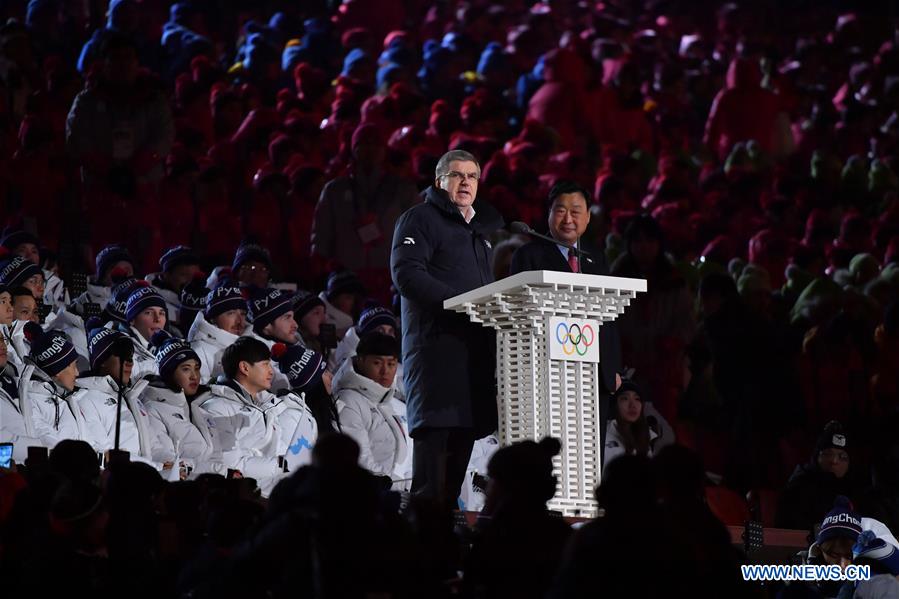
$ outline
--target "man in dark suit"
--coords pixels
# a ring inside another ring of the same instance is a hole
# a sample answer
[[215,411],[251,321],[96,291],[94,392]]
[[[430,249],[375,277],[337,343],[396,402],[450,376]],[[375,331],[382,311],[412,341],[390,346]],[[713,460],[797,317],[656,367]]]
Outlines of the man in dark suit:
[[[540,239],[536,239],[516,250],[512,258],[511,274],[527,271],[546,270],[565,272],[575,272],[594,275],[610,275],[603,252],[597,249],[590,252],[589,256],[578,257],[566,247]],[[574,182],[560,181],[550,190],[548,223],[550,237],[568,245],[577,245],[590,220],[590,192]],[[605,388],[604,399],[616,389],[616,375],[622,370],[620,336],[616,322],[602,324],[600,331],[600,363],[603,382]],[[604,433],[608,410],[602,410],[602,429]]]

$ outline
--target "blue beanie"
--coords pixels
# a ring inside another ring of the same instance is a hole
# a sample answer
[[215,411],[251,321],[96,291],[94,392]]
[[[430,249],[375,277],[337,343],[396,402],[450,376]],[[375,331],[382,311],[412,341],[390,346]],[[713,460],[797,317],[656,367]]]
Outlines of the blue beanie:
[[180,321],[183,326],[190,326],[194,321],[196,314],[205,310],[207,299],[209,292],[205,285],[206,276],[205,273],[199,272],[194,277],[194,279],[183,288],[180,295]]
[[138,280],[133,277],[127,277],[114,285],[111,289],[111,294],[106,306],[106,311],[113,320],[126,324],[125,315],[128,297],[138,284]]
[[128,323],[132,322],[141,312],[151,307],[157,307],[161,308],[165,311],[167,307],[164,299],[154,287],[144,281],[142,282],[137,282],[128,296],[125,308],[125,321]]
[[201,262],[193,249],[185,245],[178,245],[165,251],[159,260],[159,264],[163,272],[169,272],[178,266],[187,265],[197,265]]
[[201,364],[200,358],[187,340],[175,337],[164,331],[159,331],[152,336],[151,344],[156,348],[155,355],[159,374],[163,379],[168,380],[179,365],[188,360],[192,359]]
[[483,77],[489,76],[491,74],[496,72],[511,71],[511,65],[502,45],[496,42],[491,42],[486,47],[482,53],[477,68],[477,73]]
[[222,314],[231,310],[248,310],[247,302],[242,292],[241,288],[233,284],[229,281],[226,281],[211,291],[207,296],[204,314],[209,321]]
[[116,341],[123,338],[128,339],[126,334],[117,329],[100,327],[90,330],[89,334],[88,345],[89,362],[92,370],[95,371],[102,365],[111,354],[112,348]]
[[0,270],[0,284],[4,285],[10,288],[22,286],[25,282],[33,276],[38,275],[44,276],[42,270],[31,261],[20,256],[15,256],[4,264]]
[[98,282],[103,280],[116,263],[123,261],[129,263],[133,268],[134,261],[128,250],[123,246],[115,244],[104,247],[97,255],[95,259],[96,269],[96,277]]
[[326,285],[326,294],[329,300],[333,300],[337,296],[343,293],[348,293],[356,295],[362,295],[366,292],[364,286],[354,272],[346,270],[336,271],[329,274]]
[[837,496],[832,509],[823,520],[817,538],[818,545],[834,538],[846,537],[855,542],[862,531],[861,517],[852,511],[852,505],[846,496]]
[[871,530],[864,530],[859,536],[853,548],[854,562],[858,563],[859,560],[868,560],[876,562],[886,571],[893,576],[899,576],[899,550],[892,545],[877,537],[875,532]]
[[325,307],[324,303],[319,296],[307,291],[301,290],[293,297],[293,304],[294,316],[298,323],[303,316],[304,316],[317,306]]
[[75,347],[64,333],[57,331],[50,332],[38,336],[32,341],[30,359],[34,364],[49,376],[54,376],[66,368],[77,359]]
[[30,243],[37,246],[40,245],[39,241],[36,236],[24,230],[10,227],[6,227],[2,233],[2,238],[0,238],[0,245],[10,250],[14,250],[18,246],[25,243]]
[[346,56],[343,63],[343,68],[341,75],[346,76],[350,76],[351,72],[358,66],[362,66],[366,62],[371,63],[372,60],[368,53],[359,48],[353,48]]
[[312,386],[320,380],[326,367],[324,357],[317,352],[298,345],[288,346],[282,343],[276,343],[272,348],[272,357],[278,364],[280,370],[288,379],[292,389],[301,391]]
[[261,334],[263,329],[285,313],[293,310],[292,294],[276,288],[265,289],[253,288],[248,303],[248,314],[253,325],[253,329],[256,334]]
[[368,333],[376,330],[378,326],[387,325],[393,327],[395,331],[397,327],[396,318],[392,312],[380,306],[376,306],[364,309],[360,315],[356,329],[360,338]]

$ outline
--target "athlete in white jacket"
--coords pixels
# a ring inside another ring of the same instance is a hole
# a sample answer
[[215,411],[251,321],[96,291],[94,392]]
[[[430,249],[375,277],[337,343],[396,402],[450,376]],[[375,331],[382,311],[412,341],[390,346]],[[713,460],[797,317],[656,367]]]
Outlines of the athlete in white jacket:
[[23,408],[19,399],[18,382],[18,374],[16,368],[7,361],[7,353],[5,339],[0,334],[0,443],[13,443],[13,459],[21,464],[27,456],[27,447],[32,446],[41,446],[41,440],[36,438],[30,420],[27,424],[23,415]]
[[222,374],[221,357],[226,347],[234,343],[239,336],[248,334],[251,330],[246,321],[247,305],[240,288],[227,282],[207,294],[205,310],[197,315],[186,337],[201,361],[201,380],[205,383],[213,381]]
[[219,462],[226,468],[237,470],[245,477],[253,477],[266,497],[283,475],[283,469],[279,464],[280,430],[278,424],[280,409],[278,399],[268,391],[274,374],[268,348],[261,341],[248,337],[241,337],[224,351],[223,364],[225,383],[211,386],[210,395],[198,408],[198,415],[205,424],[213,445],[212,459]]
[[19,405],[26,429],[26,435],[40,440],[42,445],[51,449],[62,439],[88,440],[85,425],[85,420],[77,401],[75,383],[78,373],[74,346],[61,332],[50,332],[33,339],[28,362],[19,380]]
[[96,269],[93,277],[87,281],[86,291],[73,300],[70,306],[79,315],[84,315],[84,305],[90,303],[97,304],[102,310],[113,297],[112,287],[121,282],[134,276],[133,259],[127,249],[120,245],[107,245],[96,255],[95,260]]
[[412,446],[405,421],[405,405],[395,398],[395,378],[399,353],[399,344],[395,338],[376,332],[364,336],[358,345],[356,357],[345,362],[334,378],[333,390],[337,403],[342,431],[356,440],[360,447],[359,464],[375,474],[388,476],[402,487],[408,487],[406,483],[411,482],[411,462]]
[[125,320],[128,324],[121,328],[132,340],[134,348],[133,360],[134,366],[132,377],[136,379],[155,374],[157,367],[154,353],[151,344],[154,335],[165,328],[167,321],[165,301],[156,289],[143,282],[138,281],[132,289],[128,297],[125,310]]

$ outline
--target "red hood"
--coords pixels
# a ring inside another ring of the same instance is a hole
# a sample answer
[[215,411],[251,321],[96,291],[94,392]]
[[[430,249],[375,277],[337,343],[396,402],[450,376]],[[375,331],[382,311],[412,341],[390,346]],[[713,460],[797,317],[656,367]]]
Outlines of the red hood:
[[728,70],[726,80],[727,88],[730,89],[738,88],[743,89],[760,87],[762,76],[760,68],[757,61],[743,58],[735,58],[730,64]]

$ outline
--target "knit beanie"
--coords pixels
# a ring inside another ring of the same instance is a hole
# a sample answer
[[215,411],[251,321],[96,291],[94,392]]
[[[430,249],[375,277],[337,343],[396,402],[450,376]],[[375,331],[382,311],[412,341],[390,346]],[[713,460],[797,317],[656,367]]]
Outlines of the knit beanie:
[[177,338],[162,330],[155,333],[152,338],[151,343],[156,349],[155,354],[159,374],[164,380],[169,380],[177,367],[184,362],[192,359],[201,364],[199,356],[185,339]]
[[209,290],[205,285],[206,274],[198,271],[191,282],[184,286],[181,292],[180,297],[181,306],[180,313],[180,324],[184,327],[189,327],[194,321],[196,314],[205,310]]
[[54,376],[66,368],[77,359],[76,351],[74,346],[66,335],[58,330],[46,333],[38,334],[31,339],[31,348],[30,359],[39,368],[49,376]]
[[365,293],[364,286],[353,271],[345,270],[343,271],[336,271],[329,274],[326,286],[326,294],[329,300],[333,300],[337,296],[343,293],[348,293],[361,295]]
[[837,496],[832,509],[823,520],[816,539],[819,545],[829,540],[845,536],[855,542],[862,531],[861,517],[853,511],[850,501],[844,496]]
[[361,356],[392,356],[398,359],[401,351],[400,342],[394,337],[375,331],[361,337],[356,350],[356,355]]
[[837,421],[830,421],[825,427],[818,439],[815,448],[815,459],[824,450],[835,448],[847,451],[849,450],[848,438],[843,428],[842,424]]
[[128,298],[131,293],[138,284],[138,280],[132,276],[113,280],[117,282],[111,288],[110,298],[105,308],[110,318],[118,322],[125,323],[125,312]]
[[294,295],[293,302],[294,317],[298,323],[302,318],[304,316],[317,306],[324,307],[324,303],[319,296],[311,293],[307,291],[301,290]]
[[311,387],[320,380],[326,367],[326,363],[322,355],[314,351],[298,345],[289,346],[283,343],[276,343],[272,348],[272,357],[278,364],[280,370],[288,379],[292,389],[300,391]]
[[397,329],[397,323],[396,318],[392,312],[380,306],[374,306],[364,309],[360,315],[358,323],[356,327],[359,338],[375,330],[380,326],[387,325]]
[[101,250],[97,255],[95,259],[96,271],[95,275],[98,282],[102,281],[110,270],[119,262],[127,262],[133,266],[134,262],[132,257],[126,248],[120,245],[108,245]]
[[138,281],[135,285],[128,297],[125,308],[125,321],[128,323],[132,322],[140,313],[149,308],[154,307],[158,307],[166,310],[166,304],[164,299],[155,288],[145,281]]
[[191,247],[183,245],[179,245],[168,249],[164,252],[159,261],[159,265],[163,272],[171,272],[174,268],[184,265],[198,265],[200,262],[198,257]]
[[30,278],[35,275],[43,275],[41,269],[31,261],[20,256],[15,256],[0,266],[0,283],[11,288],[21,286]]
[[215,318],[220,315],[231,310],[242,310],[247,311],[248,307],[247,302],[240,287],[227,280],[207,294],[204,312],[206,319],[211,322]]
[[127,339],[127,335],[119,330],[114,328],[99,327],[89,330],[88,345],[88,351],[91,370],[96,372],[98,369],[112,354],[113,347],[117,341],[124,338]]
[[24,230],[12,227],[6,227],[3,231],[0,240],[0,246],[12,251],[21,244],[30,243],[39,246],[40,242],[36,236]]
[[266,289],[255,288],[251,290],[248,302],[248,314],[256,334],[261,334],[264,328],[275,321],[280,316],[293,309],[291,294],[282,290],[274,288]]
[[243,244],[237,250],[231,268],[233,273],[237,273],[241,266],[245,263],[251,261],[256,261],[264,264],[267,268],[271,269],[271,259],[268,250],[261,246],[256,244]]

